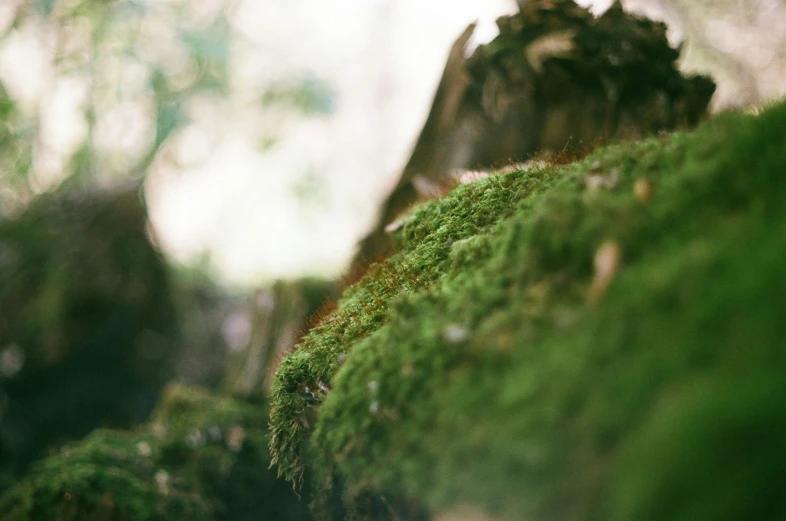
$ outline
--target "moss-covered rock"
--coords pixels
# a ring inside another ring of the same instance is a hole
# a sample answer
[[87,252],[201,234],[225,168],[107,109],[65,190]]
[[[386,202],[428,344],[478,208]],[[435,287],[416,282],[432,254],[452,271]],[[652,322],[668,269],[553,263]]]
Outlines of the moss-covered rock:
[[341,482],[345,498],[368,496],[408,498],[436,513],[471,511],[495,518],[539,520],[722,519],[781,519],[786,508],[782,485],[786,476],[786,445],[779,435],[786,420],[783,337],[786,312],[786,104],[780,103],[758,114],[723,114],[696,130],[602,148],[583,161],[566,167],[533,167],[469,184],[412,212],[398,233],[400,251],[347,291],[336,312],[314,330],[278,369],[271,412],[272,454],[281,474],[294,480],[306,469],[315,469],[324,494]]
[[144,420],[153,408],[161,388],[172,375],[174,316],[165,264],[148,239],[146,209],[138,190],[76,192],[62,191],[41,196],[21,215],[0,220],[0,476],[0,490],[11,483],[29,463],[60,443],[86,435],[98,426],[125,426]]
[[60,520],[65,521],[168,521],[179,519],[194,521],[235,521],[271,519],[302,519],[306,517],[305,507],[288,484],[276,479],[275,472],[269,469],[265,413],[259,406],[197,389],[175,385],[170,387],[152,420],[141,429],[131,432],[98,430],[81,442],[66,446],[56,454],[36,463],[22,481],[0,498],[0,512],[4,521]]

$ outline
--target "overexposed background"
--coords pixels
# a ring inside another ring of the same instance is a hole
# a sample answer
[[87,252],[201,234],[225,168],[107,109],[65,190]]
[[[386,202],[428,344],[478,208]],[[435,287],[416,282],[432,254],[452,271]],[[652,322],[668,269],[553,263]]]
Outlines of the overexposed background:
[[[177,259],[186,262],[208,248],[217,271],[233,282],[253,284],[274,277],[290,278],[305,274],[334,276],[344,268],[355,243],[369,225],[378,204],[395,182],[422,125],[452,42],[475,18],[481,21],[478,38],[494,37],[494,18],[513,9],[510,0],[473,1],[348,0],[326,3],[303,0],[284,2],[251,1],[241,2],[232,21],[248,40],[234,49],[233,78],[237,83],[237,105],[221,115],[224,131],[211,159],[197,169],[178,172],[157,169],[151,180],[150,198],[155,222],[165,246]],[[316,78],[329,86],[333,106],[320,115],[297,116],[275,109],[250,116],[243,108],[243,98],[253,99],[255,93],[286,78]],[[203,154],[205,137],[196,132],[183,141],[183,155]],[[259,147],[267,135],[276,135],[277,142],[269,148]]]
[[[332,277],[344,270],[355,244],[370,225],[378,205],[395,182],[424,121],[450,45],[470,22],[479,21],[474,44],[488,41],[496,35],[495,17],[515,11],[514,0],[336,0],[330,3],[313,0],[126,0],[128,16],[120,15],[111,26],[117,39],[101,39],[105,55],[89,56],[96,37],[94,27],[78,16],[60,24],[56,16],[80,0],[1,0],[0,30],[7,34],[0,48],[0,78],[22,115],[35,122],[31,130],[32,162],[25,170],[24,184],[8,185],[0,173],[0,213],[12,213],[38,194],[55,188],[71,174],[72,161],[86,139],[90,142],[92,183],[109,186],[140,163],[149,174],[145,189],[157,240],[169,258],[179,266],[201,266],[231,288],[255,287],[275,279],[314,275]],[[783,95],[786,75],[786,6],[778,0],[627,0],[626,5],[670,23],[670,37],[675,44],[686,38],[684,69],[713,72],[720,83],[712,108],[752,104]],[[160,120],[162,112],[149,88],[161,70],[170,91],[192,83],[200,65],[194,62],[194,49],[227,84],[185,96],[169,122]],[[163,126],[174,129],[149,161],[140,161]],[[35,16],[35,3],[56,5],[47,17]],[[579,2],[601,12],[612,2],[605,0]],[[131,42],[129,52],[116,52],[120,41]],[[182,37],[200,29],[199,40]]]

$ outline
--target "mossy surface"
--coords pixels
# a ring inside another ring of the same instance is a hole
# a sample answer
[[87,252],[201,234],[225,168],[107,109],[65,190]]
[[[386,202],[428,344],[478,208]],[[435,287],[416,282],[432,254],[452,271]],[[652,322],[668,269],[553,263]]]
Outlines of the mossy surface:
[[288,484],[277,480],[269,465],[265,416],[258,406],[188,387],[170,386],[153,419],[142,429],[131,432],[98,430],[86,438],[35,464],[25,478],[0,499],[0,509],[4,521],[167,521],[178,519],[193,521],[236,521],[266,519],[305,519],[305,508]]
[[283,360],[277,371],[273,387],[273,406],[271,412],[271,444],[274,461],[279,464],[279,471],[289,480],[299,480],[304,469],[301,451],[304,440],[313,426],[312,412],[322,402],[332,376],[342,363],[353,344],[376,330],[388,320],[388,311],[393,303],[424,291],[436,282],[449,262],[455,245],[478,235],[515,210],[515,202],[541,189],[553,181],[556,170],[533,169],[490,178],[485,182],[460,187],[451,195],[421,207],[412,214],[398,235],[401,251],[384,262],[372,265],[365,277],[347,290],[335,310],[324,318],[299,345],[295,352]]
[[377,267],[345,295],[331,321],[315,329],[278,371],[271,419],[273,456],[284,476],[295,478],[308,466],[345,484],[344,496],[375,491],[380,495],[412,498],[438,513],[468,504],[498,518],[551,520],[602,519],[781,519],[786,508],[782,487],[786,473],[784,446],[778,434],[786,418],[783,345],[786,296],[786,105],[781,102],[758,114],[721,114],[695,131],[607,147],[572,165],[516,172],[477,182],[416,210],[398,233],[403,249],[388,262],[392,275]]

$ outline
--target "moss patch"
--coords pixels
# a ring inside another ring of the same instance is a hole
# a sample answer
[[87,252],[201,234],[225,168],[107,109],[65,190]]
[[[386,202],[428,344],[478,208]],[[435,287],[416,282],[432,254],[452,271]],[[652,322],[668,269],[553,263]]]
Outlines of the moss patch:
[[274,472],[269,469],[265,416],[256,406],[229,398],[219,397],[194,388],[171,386],[151,422],[143,429],[133,432],[101,430],[34,465],[25,478],[0,499],[0,511],[6,521],[60,520],[65,521],[165,521],[183,519],[198,521],[276,519],[303,519],[307,512],[287,483],[276,481]]
[[786,105],[780,103],[757,116],[725,113],[695,131],[603,148],[581,162],[565,167],[521,171],[480,181],[415,211],[399,233],[402,251],[347,292],[331,322],[314,330],[278,371],[271,419],[273,456],[284,476],[295,478],[308,466],[341,480],[347,497],[373,490],[384,496],[410,497],[441,513],[469,504],[496,517],[515,519],[765,519],[782,515],[784,504],[778,485],[786,476],[782,445],[775,434],[784,417],[782,373],[786,275],[781,253],[786,249]]

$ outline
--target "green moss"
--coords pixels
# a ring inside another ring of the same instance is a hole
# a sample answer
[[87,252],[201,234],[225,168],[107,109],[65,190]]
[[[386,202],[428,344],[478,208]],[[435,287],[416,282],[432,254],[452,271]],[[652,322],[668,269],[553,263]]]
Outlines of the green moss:
[[203,520],[302,519],[306,512],[289,485],[276,480],[274,472],[269,470],[265,415],[256,406],[229,398],[216,396],[194,388],[171,386],[153,419],[145,428],[134,432],[100,430],[34,465],[25,478],[0,499],[0,511],[6,521],[62,520],[67,521],[168,521],[174,519]]
[[516,201],[538,191],[553,180],[556,169],[520,171],[458,188],[452,195],[416,209],[396,237],[402,250],[384,263],[373,264],[364,278],[346,291],[337,308],[301,342],[296,352],[284,359],[277,371],[272,393],[271,428],[272,455],[280,473],[290,480],[299,480],[304,469],[301,452],[302,444],[313,423],[311,413],[321,402],[333,373],[338,369],[352,344],[377,329],[385,322],[390,305],[405,296],[415,294],[433,284],[451,261],[451,253],[461,241],[474,237],[514,210]]
[[[778,485],[786,476],[782,445],[776,433],[784,418],[782,372],[786,358],[782,348],[786,269],[781,256],[786,247],[786,104],[779,104],[758,115],[724,114],[694,131],[604,148],[583,161],[564,168],[517,172],[468,186],[416,211],[400,233],[404,247],[390,264],[419,267],[423,281],[366,310],[356,302],[382,278],[372,272],[338,307],[354,306],[353,314],[314,331],[279,371],[272,417],[273,453],[286,477],[296,477],[307,465],[344,483],[346,498],[372,490],[381,495],[412,498],[441,513],[467,503],[498,517],[514,519],[768,519],[783,515],[784,503]],[[611,286],[598,290],[597,256],[603,245],[611,245]],[[313,374],[326,390],[308,400]],[[309,421],[310,437],[300,419],[306,409],[320,407]],[[486,216],[480,225],[471,223],[477,215]]]

